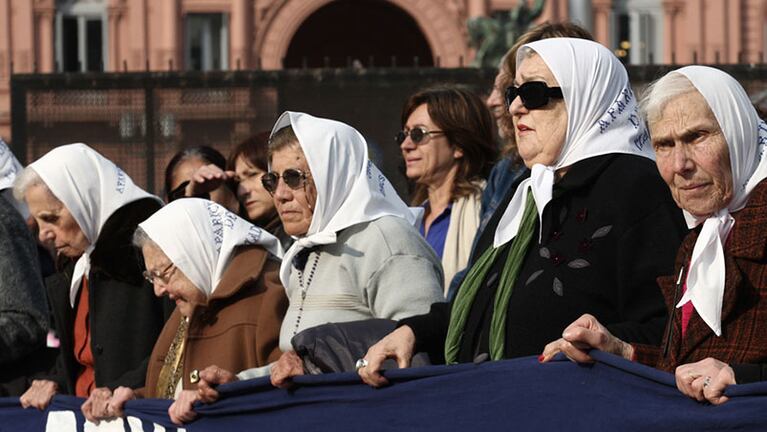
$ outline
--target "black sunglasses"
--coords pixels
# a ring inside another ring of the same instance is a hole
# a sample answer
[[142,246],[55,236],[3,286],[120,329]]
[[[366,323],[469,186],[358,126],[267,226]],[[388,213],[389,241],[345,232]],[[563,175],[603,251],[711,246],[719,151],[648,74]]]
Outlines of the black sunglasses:
[[280,175],[273,171],[264,174],[261,179],[263,186],[271,195],[277,190],[279,179],[282,178],[286,185],[292,189],[297,189],[305,185],[305,181],[308,175],[299,169],[294,169],[287,169]]
[[395,137],[395,142],[400,146],[409,135],[410,139],[417,145],[427,136],[433,134],[444,134],[445,132],[440,130],[430,131],[424,127],[420,126],[412,128],[408,131],[401,131],[397,133]]
[[505,95],[506,108],[508,110],[512,102],[518,96],[520,97],[523,105],[528,109],[535,109],[540,108],[548,104],[551,98],[563,98],[562,87],[549,87],[545,82],[539,81],[524,82],[520,87],[510,86],[506,88]]

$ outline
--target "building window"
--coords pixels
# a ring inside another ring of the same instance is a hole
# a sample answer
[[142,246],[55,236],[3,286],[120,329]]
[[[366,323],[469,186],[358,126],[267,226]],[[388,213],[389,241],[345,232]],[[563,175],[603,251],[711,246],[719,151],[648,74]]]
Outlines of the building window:
[[209,14],[186,14],[185,19],[185,64],[187,70],[207,71],[212,70],[228,70],[228,53],[229,49],[228,34],[228,15],[221,13],[211,13]]
[[106,58],[106,42],[105,7],[103,1],[57,0],[56,29],[56,60],[60,69],[66,72],[90,72],[103,71]]

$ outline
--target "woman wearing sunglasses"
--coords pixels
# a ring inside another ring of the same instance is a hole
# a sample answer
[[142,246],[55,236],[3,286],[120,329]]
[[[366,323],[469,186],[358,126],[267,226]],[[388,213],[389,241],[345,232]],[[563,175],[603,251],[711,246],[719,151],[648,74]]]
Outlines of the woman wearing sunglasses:
[[14,183],[14,196],[25,201],[38,226],[41,243],[54,245],[60,265],[59,272],[46,279],[48,299],[56,324],[60,345],[56,374],[34,382],[20,400],[24,407],[45,408],[57,391],[87,398],[96,387],[114,388],[121,386],[135,388],[143,386],[148,356],[165,322],[167,303],[153,295],[142,275],[142,269],[131,243],[131,237],[138,223],[151,215],[161,207],[161,200],[136,186],[128,175],[112,162],[84,144],[72,144],[56,148],[28,166]]
[[140,224],[134,235],[134,243],[142,252],[146,270],[143,276],[153,285],[156,296],[168,296],[177,306],[160,335],[150,357],[145,386],[137,391],[123,386],[114,391],[114,396],[107,390],[94,392],[81,408],[85,417],[92,421],[122,416],[124,403],[136,397],[177,399],[168,412],[174,423],[192,419],[177,415],[199,398],[196,389],[198,371],[212,364],[231,370],[242,370],[265,365],[279,358],[278,342],[280,325],[287,306],[285,291],[278,278],[279,260],[282,250],[276,238],[211,201],[191,198],[172,202]]
[[447,289],[454,275],[466,266],[480,219],[481,194],[485,184],[485,180],[498,154],[493,135],[491,114],[477,95],[461,87],[452,85],[429,88],[412,95],[405,104],[401,117],[403,130],[395,136],[405,161],[407,177],[417,184],[410,203],[424,207],[425,213],[421,233],[441,259],[445,278],[445,289]]
[[277,363],[268,368],[245,371],[234,377],[233,373],[214,366],[201,372],[200,390],[204,401],[210,402],[219,397],[213,385],[241,378],[245,379],[270,373],[274,385],[285,386],[292,376],[303,374],[301,358],[292,350],[291,339],[302,330],[331,322],[345,322],[379,318],[395,320],[417,313],[426,312],[431,304],[442,300],[442,274],[438,259],[414,227],[416,217],[399,197],[387,179],[368,158],[366,143],[361,134],[347,124],[294,112],[286,112],[277,120],[269,145],[271,171],[263,177],[264,186],[272,193],[286,232],[296,239],[284,257],[279,275],[287,291],[289,306],[280,332],[280,347],[285,353]]
[[485,359],[494,360],[539,354],[551,337],[558,338],[565,326],[586,312],[599,317],[613,333],[640,343],[659,343],[667,315],[656,277],[672,273],[674,254],[686,230],[683,219],[653,162],[653,151],[624,67],[608,49],[594,42],[580,39],[553,38],[527,44],[518,51],[516,78],[506,94],[520,156],[532,172],[493,216],[485,236],[479,238],[477,255],[451,306],[434,305],[430,313],[400,321],[400,327],[368,350],[367,365],[358,372],[367,383],[378,387],[386,382],[379,372],[381,361],[391,356],[403,364],[415,349],[428,351],[433,357],[441,355],[448,364]]

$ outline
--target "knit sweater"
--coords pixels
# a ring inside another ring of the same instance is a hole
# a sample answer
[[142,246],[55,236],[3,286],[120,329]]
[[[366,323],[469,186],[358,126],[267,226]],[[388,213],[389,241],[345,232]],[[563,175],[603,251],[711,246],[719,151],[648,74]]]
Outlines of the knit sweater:
[[[283,322],[280,337],[280,348],[284,351],[291,350],[290,341],[294,334],[304,329],[331,322],[344,322],[375,318],[382,318],[396,320],[415,314],[428,312],[431,303],[443,301],[442,286],[443,277],[439,260],[428,245],[404,219],[387,216],[370,222],[355,225],[339,232],[336,243],[316,248],[308,255],[303,275],[306,296],[303,300],[298,270],[293,270],[286,290],[290,305]],[[316,269],[310,281],[310,275],[316,259]]]

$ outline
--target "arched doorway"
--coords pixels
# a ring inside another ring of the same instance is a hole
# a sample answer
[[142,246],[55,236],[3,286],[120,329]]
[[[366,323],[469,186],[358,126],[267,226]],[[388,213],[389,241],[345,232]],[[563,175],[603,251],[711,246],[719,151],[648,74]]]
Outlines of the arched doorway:
[[383,0],[339,0],[321,7],[303,22],[291,40],[284,61],[284,67],[289,68],[312,67],[346,67],[350,61],[366,66],[387,67],[394,65],[401,66],[412,66],[417,62],[419,66],[433,66],[434,62],[432,51],[425,37],[415,20],[403,10]]

